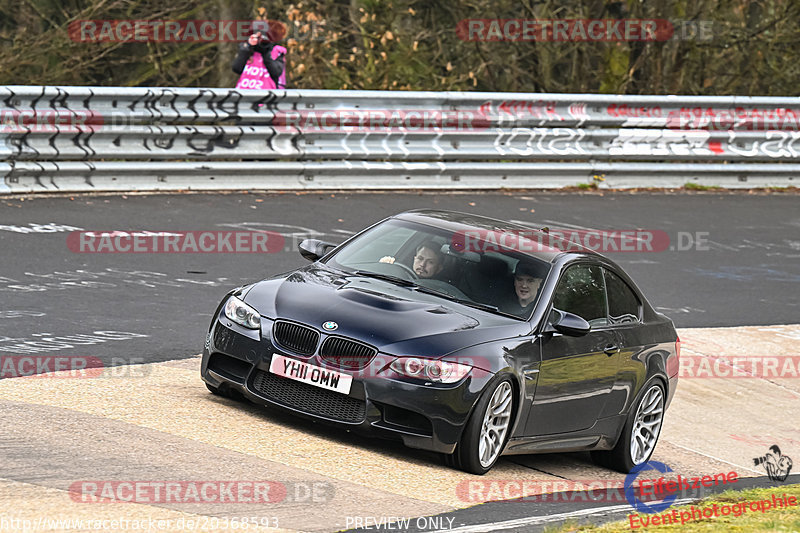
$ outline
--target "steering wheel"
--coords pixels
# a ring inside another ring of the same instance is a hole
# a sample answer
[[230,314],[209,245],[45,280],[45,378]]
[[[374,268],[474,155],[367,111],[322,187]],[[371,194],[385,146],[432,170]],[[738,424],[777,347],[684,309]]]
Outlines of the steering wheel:
[[[371,267],[373,270],[380,271],[382,268],[387,274],[396,275],[401,278],[411,281],[415,280],[419,278],[412,268],[402,263],[396,262],[394,263],[378,262]],[[403,275],[398,275],[398,271],[402,272]]]

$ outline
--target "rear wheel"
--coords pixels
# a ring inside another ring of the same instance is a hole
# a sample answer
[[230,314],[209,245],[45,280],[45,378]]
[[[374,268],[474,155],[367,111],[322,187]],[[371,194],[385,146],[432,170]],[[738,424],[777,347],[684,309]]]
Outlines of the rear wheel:
[[653,382],[644,391],[635,407],[630,413],[622,432],[614,449],[607,451],[595,451],[591,453],[593,460],[598,464],[623,473],[628,473],[636,466],[649,460],[656,446],[662,425],[665,406],[663,386],[658,382]]
[[448,466],[455,467],[474,474],[483,475],[491,469],[499,458],[508,439],[509,435],[513,410],[513,390],[509,378],[503,378],[484,393],[472,413],[454,453],[445,457],[445,461]]

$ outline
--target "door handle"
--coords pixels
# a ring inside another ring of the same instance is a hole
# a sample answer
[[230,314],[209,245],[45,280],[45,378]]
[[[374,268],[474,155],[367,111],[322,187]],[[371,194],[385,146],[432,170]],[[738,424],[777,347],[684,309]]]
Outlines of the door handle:
[[609,344],[604,348],[604,352],[609,356],[611,356],[619,352],[620,348],[615,344]]

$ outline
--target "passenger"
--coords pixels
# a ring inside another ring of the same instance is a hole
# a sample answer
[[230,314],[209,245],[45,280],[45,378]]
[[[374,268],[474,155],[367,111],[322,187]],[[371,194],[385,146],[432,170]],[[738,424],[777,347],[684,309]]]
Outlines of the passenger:
[[520,261],[515,268],[514,279],[515,298],[513,298],[503,306],[500,307],[502,311],[525,318],[529,317],[532,312],[535,300],[541,286],[543,280],[538,275],[537,269],[533,266],[527,263]]

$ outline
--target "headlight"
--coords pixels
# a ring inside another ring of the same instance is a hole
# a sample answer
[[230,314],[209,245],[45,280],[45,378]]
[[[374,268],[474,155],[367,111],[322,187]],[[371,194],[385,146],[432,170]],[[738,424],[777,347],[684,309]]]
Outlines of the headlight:
[[397,373],[404,376],[413,378],[442,383],[454,383],[465,377],[472,369],[470,366],[457,363],[413,357],[402,357],[396,359],[390,364],[390,368]]
[[260,329],[261,321],[259,313],[253,308],[234,296],[231,296],[225,305],[224,312],[225,316],[232,321],[246,328],[253,329]]

